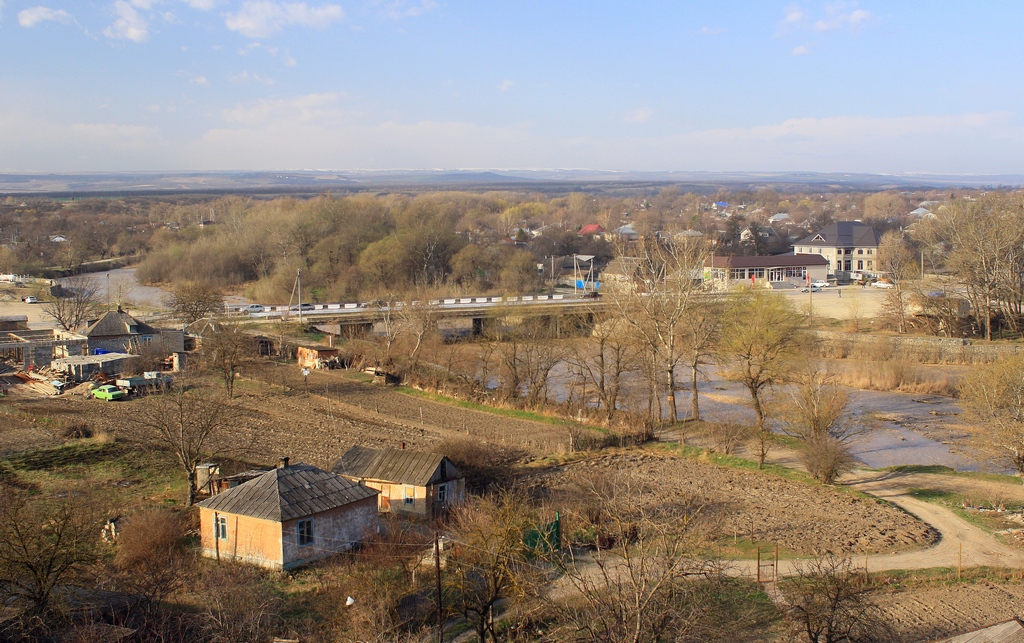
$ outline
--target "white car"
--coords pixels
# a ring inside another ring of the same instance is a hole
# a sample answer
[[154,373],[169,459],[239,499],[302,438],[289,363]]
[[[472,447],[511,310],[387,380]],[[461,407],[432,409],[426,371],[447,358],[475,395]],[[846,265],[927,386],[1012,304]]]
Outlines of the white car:
[[871,284],[871,286],[878,288],[886,289],[890,289],[895,288],[895,284],[891,282],[885,281],[876,281]]
[[257,304],[250,304],[243,307],[239,310],[240,313],[245,314],[261,313],[265,311],[265,307],[261,305]]
[[34,296],[26,296],[22,298],[23,303],[33,304],[38,303],[38,298]]
[[815,280],[810,284],[812,288],[824,288],[829,287],[829,282],[822,280]]

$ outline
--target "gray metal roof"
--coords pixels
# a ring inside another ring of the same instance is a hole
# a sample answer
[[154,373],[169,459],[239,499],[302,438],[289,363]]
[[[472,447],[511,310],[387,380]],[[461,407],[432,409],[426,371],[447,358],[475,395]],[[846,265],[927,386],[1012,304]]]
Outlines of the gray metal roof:
[[1019,643],[1024,642],[1024,624],[1018,619],[1012,620],[950,638],[944,640],[940,643]]
[[98,319],[88,323],[87,327],[80,333],[91,338],[130,335],[156,335],[159,331],[145,323],[139,321],[127,313],[119,309],[115,311],[107,311]]
[[[421,486],[425,486],[433,481],[438,482],[460,478],[461,474],[450,460],[442,454],[390,448],[376,449],[358,446],[352,446],[332,469],[337,474],[355,478],[376,480]],[[438,472],[444,462],[444,475]]]
[[374,496],[379,492],[313,466],[300,463],[271,470],[251,480],[201,502],[199,506],[222,512],[248,516],[280,522],[306,517]]
[[871,226],[855,221],[841,221],[834,223],[820,231],[796,242],[801,245],[814,245],[832,247],[878,247],[880,239],[878,233]]

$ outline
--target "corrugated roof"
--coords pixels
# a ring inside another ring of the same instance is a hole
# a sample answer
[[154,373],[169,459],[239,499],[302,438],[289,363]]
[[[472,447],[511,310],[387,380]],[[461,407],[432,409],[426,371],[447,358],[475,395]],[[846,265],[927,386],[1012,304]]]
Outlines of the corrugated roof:
[[428,485],[444,460],[446,472],[444,476],[439,476],[438,481],[453,480],[461,476],[454,464],[441,454],[393,448],[376,449],[358,446],[352,446],[332,469],[337,474],[356,478],[377,480],[421,486]]
[[248,516],[280,522],[305,517],[371,497],[379,492],[313,466],[301,463],[284,467],[277,468],[200,503],[199,506],[222,512]]
[[1024,624],[1018,619],[1012,620],[950,638],[944,640],[940,643],[1024,643]]
[[879,243],[879,235],[873,228],[860,222],[850,221],[842,221],[834,223],[820,231],[796,242],[801,245],[815,245],[833,247],[877,247]]
[[102,337],[141,334],[149,335],[160,333],[154,328],[137,320],[127,313],[120,310],[106,312],[98,319],[88,324],[82,334],[88,337]]

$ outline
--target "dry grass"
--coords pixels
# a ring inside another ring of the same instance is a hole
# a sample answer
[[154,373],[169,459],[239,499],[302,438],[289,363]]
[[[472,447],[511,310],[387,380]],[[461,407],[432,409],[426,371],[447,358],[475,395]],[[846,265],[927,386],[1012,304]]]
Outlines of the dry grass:
[[957,378],[955,374],[945,369],[932,369],[923,367],[904,358],[896,358],[886,361],[837,360],[833,365],[838,382],[852,388],[934,395],[955,396],[957,389]]

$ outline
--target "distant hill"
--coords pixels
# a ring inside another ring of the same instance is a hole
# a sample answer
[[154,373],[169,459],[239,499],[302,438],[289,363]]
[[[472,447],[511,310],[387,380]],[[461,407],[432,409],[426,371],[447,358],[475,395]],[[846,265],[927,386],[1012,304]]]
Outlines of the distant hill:
[[672,185],[684,190],[705,193],[724,187],[731,189],[755,189],[763,187],[797,191],[835,191],[967,187],[1003,187],[1024,185],[1024,175],[966,175],[770,172],[639,172],[569,169],[518,169],[514,170],[395,170],[198,172],[44,173],[0,173],[0,195],[24,195],[79,196],[206,193],[245,193],[263,195],[292,194],[314,194],[327,191],[370,191],[376,188],[422,190],[444,185],[458,186],[462,189],[487,189],[491,186],[517,185],[550,193],[575,191],[616,192],[625,189]]

